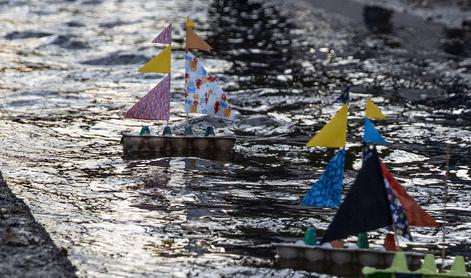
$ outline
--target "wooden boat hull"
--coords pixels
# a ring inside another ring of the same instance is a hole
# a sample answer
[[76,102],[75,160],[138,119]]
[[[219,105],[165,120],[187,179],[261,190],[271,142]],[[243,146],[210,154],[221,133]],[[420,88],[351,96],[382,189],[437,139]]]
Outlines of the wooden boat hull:
[[[377,250],[373,249],[341,249],[316,246],[307,246],[292,244],[274,244],[277,252],[277,266],[282,267],[314,271],[336,275],[355,275],[360,274],[363,266],[382,267],[386,267],[392,264],[395,252]],[[420,267],[423,254],[410,252],[405,254],[410,269],[416,269]]]
[[152,157],[175,156],[195,156],[207,158],[214,157],[217,159],[221,157],[221,160],[230,160],[233,155],[233,149],[235,144],[236,138],[232,136],[173,136],[137,135],[123,134],[121,141],[123,148],[124,155],[127,157]]

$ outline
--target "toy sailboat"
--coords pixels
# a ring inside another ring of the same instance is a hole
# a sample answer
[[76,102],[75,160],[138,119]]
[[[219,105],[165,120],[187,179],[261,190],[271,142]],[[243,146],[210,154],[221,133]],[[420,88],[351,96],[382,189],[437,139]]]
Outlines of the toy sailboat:
[[[340,207],[337,213],[326,232],[322,242],[329,242],[334,240],[343,239],[348,236],[384,227],[392,227],[395,232],[410,238],[407,225],[437,227],[438,223],[409,196],[404,189],[393,177],[385,165],[379,159],[375,148],[375,144],[385,144],[386,142],[372,123],[371,119],[386,119],[379,109],[369,97],[366,103],[363,140],[365,145],[365,151],[363,157],[363,164],[352,187],[346,196],[345,200],[341,204],[341,197],[347,126],[348,98],[343,95],[339,98],[344,104],[331,121],[324,126],[307,144],[307,146],[338,147],[342,148],[332,159],[328,165],[326,171],[307,193],[302,202],[303,206],[334,207]],[[377,219],[378,223],[373,223]]]
[[[125,155],[133,156],[137,155],[152,156],[177,155],[192,155],[201,156],[222,155],[222,157],[230,157],[234,146],[235,136],[222,136],[214,134],[214,128],[210,126],[207,128],[204,136],[194,135],[191,125],[186,125],[184,135],[180,136],[173,135],[168,123],[170,116],[171,58],[172,26],[168,25],[152,42],[165,45],[163,50],[138,70],[142,73],[162,73],[166,75],[161,81],[124,114],[125,118],[148,120],[166,120],[168,125],[164,127],[162,135],[151,134],[149,127],[144,126],[139,135],[123,134],[121,141]],[[194,32],[195,24],[187,17],[186,26],[186,48],[184,56],[185,68],[185,91],[184,109],[188,117],[188,113],[197,113],[210,115],[233,121],[237,119],[238,113],[229,103],[226,95],[217,83],[215,77],[209,74],[201,63],[190,50],[194,49],[198,50],[211,51],[212,49],[205,41]]]
[[[279,260],[306,260],[310,262],[317,262],[333,264],[357,264],[361,266],[368,266],[385,267],[391,264],[396,250],[396,243],[391,247],[386,247],[389,251],[374,249],[344,249],[341,240],[350,236],[354,236],[381,228],[390,228],[394,233],[410,239],[409,226],[438,227],[438,223],[422,208],[418,204],[394,178],[383,162],[379,159],[375,145],[387,143],[369,119],[381,119],[385,118],[377,106],[368,98],[365,111],[363,140],[364,144],[363,164],[353,184],[342,203],[341,198],[346,139],[348,104],[348,97],[344,98],[342,107],[328,123],[308,142],[306,146],[319,146],[331,148],[341,148],[328,163],[326,170],[303,198],[301,204],[303,206],[339,208],[332,221],[328,227],[320,243],[324,245],[316,245],[317,238],[312,246],[293,244],[275,244]],[[423,254],[408,252],[406,254],[409,264],[419,266]],[[337,247],[326,247],[325,244]]]

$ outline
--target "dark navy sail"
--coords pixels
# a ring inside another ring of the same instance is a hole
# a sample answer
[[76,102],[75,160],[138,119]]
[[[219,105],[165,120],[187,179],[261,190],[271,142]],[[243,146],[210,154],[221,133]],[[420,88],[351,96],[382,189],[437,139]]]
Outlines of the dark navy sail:
[[347,86],[343,91],[341,95],[335,99],[337,100],[333,101],[336,103],[341,103],[348,104],[350,99],[350,95],[349,97],[350,91],[350,86]]
[[365,154],[363,164],[355,181],[327,230],[322,240],[322,243],[345,238],[351,235],[356,235],[361,232],[365,232],[393,225],[392,221],[390,208],[379,159],[375,148],[367,150]]

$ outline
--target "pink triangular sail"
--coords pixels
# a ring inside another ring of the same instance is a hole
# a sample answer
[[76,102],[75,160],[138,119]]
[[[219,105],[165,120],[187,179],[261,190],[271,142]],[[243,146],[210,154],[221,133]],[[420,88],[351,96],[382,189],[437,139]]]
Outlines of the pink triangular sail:
[[171,24],[170,24],[165,28],[156,36],[152,42],[154,43],[165,44],[171,44],[172,38],[171,36],[172,34]]
[[129,118],[151,120],[169,120],[170,112],[170,75],[167,75],[164,79],[151,90],[132,107],[125,113],[124,117]]

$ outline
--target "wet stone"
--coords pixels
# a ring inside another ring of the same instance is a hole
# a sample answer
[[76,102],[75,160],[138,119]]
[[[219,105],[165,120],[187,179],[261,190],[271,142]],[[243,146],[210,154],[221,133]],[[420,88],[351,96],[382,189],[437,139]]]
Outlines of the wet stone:
[[0,212],[0,259],[0,277],[76,277],[75,273],[76,269],[56,246],[42,226],[35,221],[29,209],[23,201],[14,196],[4,181],[0,173],[0,207],[2,208]]

